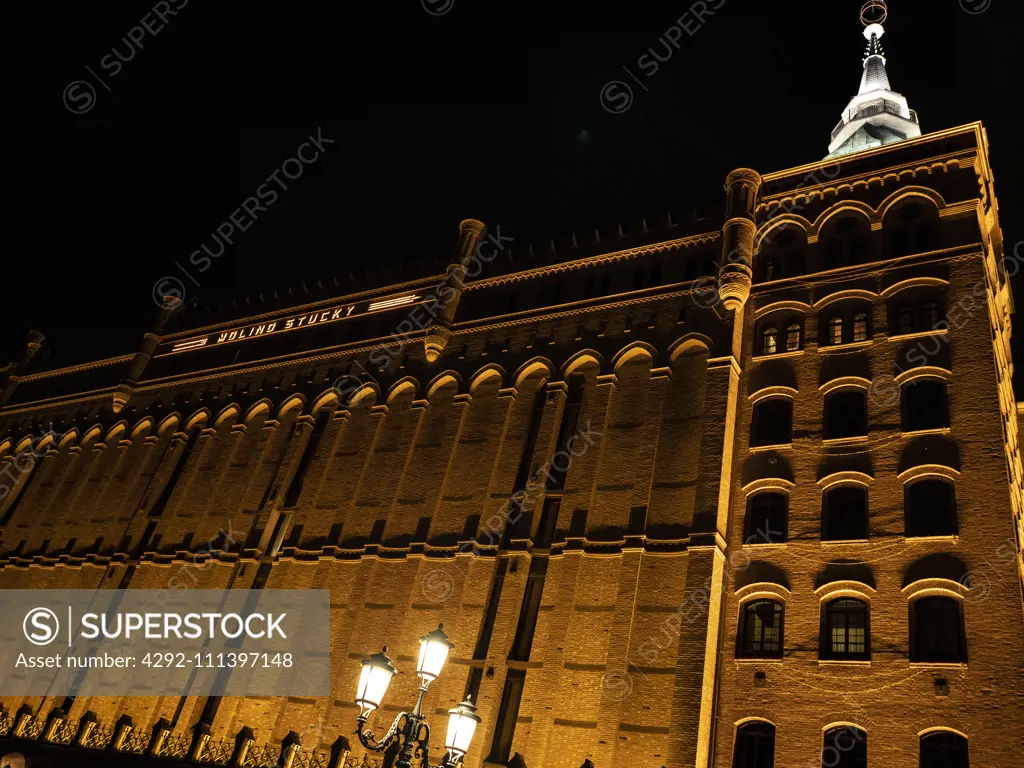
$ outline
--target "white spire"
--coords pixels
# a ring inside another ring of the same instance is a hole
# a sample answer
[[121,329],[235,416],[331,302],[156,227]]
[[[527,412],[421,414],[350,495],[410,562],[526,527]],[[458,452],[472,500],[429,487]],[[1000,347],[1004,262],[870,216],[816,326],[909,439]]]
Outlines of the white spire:
[[886,60],[881,43],[885,30],[883,24],[887,17],[887,9],[884,0],[868,0],[861,10],[861,20],[865,27],[864,35],[868,42],[863,61],[863,71],[858,94],[851,99],[833,133],[829,149],[829,157],[840,156],[921,135],[916,113],[909,108],[906,98],[891,89],[886,69]]

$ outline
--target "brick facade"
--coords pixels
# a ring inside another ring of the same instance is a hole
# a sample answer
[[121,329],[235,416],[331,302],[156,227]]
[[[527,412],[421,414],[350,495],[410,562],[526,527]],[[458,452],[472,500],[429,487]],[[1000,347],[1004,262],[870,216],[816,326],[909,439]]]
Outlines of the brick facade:
[[[919,733],[945,727],[968,737],[972,765],[1010,765],[1024,731],[1021,565],[1022,477],[1009,348],[1011,301],[984,130],[976,124],[764,177],[746,169],[730,174],[722,220],[595,234],[586,240],[526,247],[468,220],[444,274],[343,295],[341,289],[234,317],[214,318],[167,306],[136,354],[64,369],[33,368],[39,337],[4,372],[0,434],[7,492],[0,504],[0,588],[330,588],[333,674],[328,698],[178,698],[0,699],[5,713],[64,711],[71,722],[90,712],[108,728],[126,713],[146,733],[165,720],[172,734],[191,740],[198,725],[217,741],[250,726],[258,743],[280,744],[294,731],[305,750],[329,751],[337,736],[353,732],[357,707],[351,703],[361,658],[387,643],[400,669],[411,672],[418,637],[442,621],[456,648],[424,704],[439,733],[444,711],[472,691],[483,721],[465,763],[474,767],[520,754],[529,766],[730,766],[739,724],[758,719],[774,725],[776,766],[820,766],[825,730],[841,723],[867,732],[871,765],[916,766]],[[944,664],[912,661],[911,604],[926,595],[948,595],[962,607],[968,660]],[[870,660],[820,659],[822,606],[846,595],[870,608]],[[907,535],[904,486],[935,477],[955,488],[956,531],[941,535]],[[742,606],[759,598],[785,606],[779,658],[737,658]],[[822,542],[822,496],[836,486],[868,489],[868,538]],[[949,425],[914,431],[901,422],[901,391],[923,379],[945,382]],[[822,426],[827,397],[847,390],[865,395],[866,434],[826,440]],[[754,410],[771,399],[793,403],[790,440],[752,447]],[[786,497],[786,531],[749,535],[747,498],[767,491]],[[381,730],[416,697],[414,675],[401,674],[371,724]],[[945,323],[904,329],[898,316],[907,305],[917,319],[938,309]],[[828,344],[834,316],[845,320],[842,343]],[[518,712],[501,713],[502,702],[518,699]],[[520,512],[508,499],[527,490]],[[766,329],[779,333],[766,355]]]

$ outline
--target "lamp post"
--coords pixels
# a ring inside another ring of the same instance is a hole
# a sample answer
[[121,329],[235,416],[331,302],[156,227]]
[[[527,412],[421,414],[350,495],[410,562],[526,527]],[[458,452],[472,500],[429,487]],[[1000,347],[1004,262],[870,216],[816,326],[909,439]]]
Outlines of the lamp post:
[[[365,726],[371,712],[380,706],[389,684],[396,671],[386,653],[387,647],[363,661],[355,701],[360,707],[357,736],[365,748],[375,751],[384,751],[397,742],[401,745],[395,763],[398,768],[410,768],[412,757],[422,755],[423,764],[428,767],[430,729],[422,713],[422,702],[431,682],[438,678],[450,651],[454,647],[443,630],[442,624],[437,629],[420,638],[420,651],[415,672],[421,679],[417,701],[412,712],[400,712],[385,735],[379,740]],[[468,698],[450,711],[445,746],[449,754],[441,768],[456,768],[466,753],[475,730],[481,719],[476,713],[476,708]]]

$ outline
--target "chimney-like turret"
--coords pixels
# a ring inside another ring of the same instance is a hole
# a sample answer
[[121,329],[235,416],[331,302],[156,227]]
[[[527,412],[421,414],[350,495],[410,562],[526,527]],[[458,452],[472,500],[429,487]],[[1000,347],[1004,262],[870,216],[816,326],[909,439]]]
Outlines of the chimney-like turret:
[[443,281],[437,292],[437,302],[433,311],[433,318],[425,339],[425,355],[428,362],[436,361],[446,347],[457,307],[463,291],[463,282],[472,257],[486,228],[482,222],[474,219],[468,219],[461,222],[459,237],[453,262],[449,264]]
[[718,277],[718,292],[725,308],[730,311],[742,308],[749,297],[752,281],[752,265],[754,237],[756,230],[754,215],[758,192],[762,181],[760,174],[753,170],[742,168],[731,172],[726,179],[727,199],[726,221],[722,231],[722,265]]

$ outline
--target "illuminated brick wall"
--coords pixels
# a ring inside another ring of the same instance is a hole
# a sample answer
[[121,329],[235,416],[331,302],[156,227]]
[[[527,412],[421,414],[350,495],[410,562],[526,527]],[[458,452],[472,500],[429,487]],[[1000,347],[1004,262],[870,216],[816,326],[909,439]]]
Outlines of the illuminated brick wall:
[[[323,300],[323,306],[386,306],[376,314],[210,346],[189,341],[266,321],[263,315],[163,332],[137,355],[78,369],[33,373],[30,361],[7,386],[0,424],[9,489],[0,506],[0,588],[330,588],[332,609],[332,696],[325,698],[0,699],[8,715],[27,705],[43,717],[64,705],[73,721],[89,710],[108,728],[124,713],[144,732],[165,719],[187,739],[204,719],[216,741],[251,726],[257,742],[279,743],[294,730],[307,751],[353,733],[357,708],[351,703],[360,658],[387,644],[399,670],[376,724],[378,732],[414,700],[416,639],[441,621],[457,648],[425,701],[439,747],[445,710],[471,691],[483,717],[467,765],[520,752],[529,766],[730,766],[737,723],[760,717],[776,726],[776,765],[820,765],[823,727],[857,722],[868,731],[871,760],[915,766],[918,731],[949,726],[969,735],[973,765],[1007,751],[1022,722],[1019,643],[1024,617],[1012,553],[1019,480],[1014,403],[1006,398],[1008,353],[992,321],[1008,334],[1007,293],[998,278],[982,279],[1001,255],[980,127],[970,127],[822,166],[766,176],[755,202],[760,251],[750,300],[734,312],[715,301],[716,280],[743,304],[742,270],[715,275],[744,231],[730,208],[725,237],[702,222],[560,247],[540,257],[531,249],[467,282],[449,328],[429,331],[441,357],[427,363],[423,323],[409,333],[403,295],[422,294],[437,279]],[[925,362],[948,385],[950,428],[916,436],[901,433],[899,389],[909,376],[896,367],[928,334],[892,340],[890,311],[902,292],[938,294],[946,313],[982,282],[971,316]],[[940,667],[910,665],[908,600],[929,588],[956,592],[964,607],[969,664]],[[871,603],[871,665],[818,663],[819,606],[823,595],[861,594]],[[958,538],[904,539],[903,482],[928,467],[948,476],[957,488]],[[866,543],[824,544],[820,541],[821,485],[847,472],[869,485],[870,537]],[[782,660],[736,662],[737,612],[752,593],[775,595],[787,608]],[[939,243],[889,261],[884,205],[915,189],[934,209]],[[823,390],[840,383],[867,389],[867,439],[822,444]],[[774,487],[789,497],[787,542],[743,545],[746,495]],[[866,220],[869,264],[835,268],[824,260],[828,213],[844,206]],[[766,392],[794,401],[792,446],[750,451],[751,400]],[[870,315],[870,339],[825,351],[819,322],[843,302],[861,302]],[[765,273],[784,220],[806,233],[803,274]],[[760,355],[761,333],[773,315],[801,324],[799,351]],[[508,500],[530,475],[541,478],[510,521]],[[280,309],[279,317],[324,315],[312,305]],[[30,472],[17,460],[28,449],[45,458]],[[934,696],[939,675],[949,682],[949,697]],[[1008,571],[995,557],[1009,539]]]

